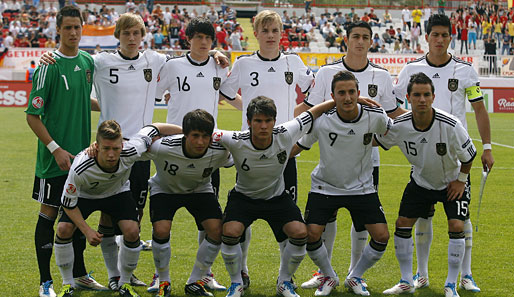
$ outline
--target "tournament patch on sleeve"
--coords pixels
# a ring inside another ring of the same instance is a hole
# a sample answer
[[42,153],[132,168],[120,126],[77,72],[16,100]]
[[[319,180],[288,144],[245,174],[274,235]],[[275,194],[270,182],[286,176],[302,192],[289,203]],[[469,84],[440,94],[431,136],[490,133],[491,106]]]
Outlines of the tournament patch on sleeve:
[[481,91],[480,86],[472,86],[465,89],[468,100],[471,102],[477,101],[483,98],[483,95]]

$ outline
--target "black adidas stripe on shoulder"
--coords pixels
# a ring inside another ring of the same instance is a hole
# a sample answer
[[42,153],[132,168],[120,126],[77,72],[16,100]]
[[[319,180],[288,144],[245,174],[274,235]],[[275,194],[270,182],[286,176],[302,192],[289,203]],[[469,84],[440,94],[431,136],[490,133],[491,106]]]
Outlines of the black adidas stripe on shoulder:
[[92,166],[94,166],[96,162],[95,161],[95,160],[91,158],[85,161],[75,168],[75,172],[78,176],[79,175]]
[[376,107],[366,106],[364,104],[363,109],[363,110],[370,111],[370,112],[383,113],[384,111],[383,109],[379,107]]
[[244,54],[237,57],[236,60],[241,59],[239,58],[250,57],[256,55],[256,52],[254,52],[250,54]]
[[394,124],[406,121],[408,121],[412,120],[412,113],[409,113],[405,115],[402,115],[394,119],[393,118],[393,122],[396,123]]
[[426,56],[423,56],[419,58],[408,62],[405,64],[417,63],[415,62],[420,62],[426,59]]
[[235,132],[234,132],[232,136],[232,139],[237,140],[248,140],[250,137],[250,132],[241,133],[239,134]]
[[282,54],[287,55],[294,55],[299,56],[297,53],[289,51],[282,51]]
[[179,56],[171,55],[166,55],[166,62],[168,62],[170,60],[175,59],[182,58],[186,56],[186,54],[183,54]]
[[162,145],[172,147],[176,146],[180,146],[182,144],[182,140],[181,138],[177,138],[165,137],[167,138],[163,138],[161,142]]
[[226,150],[226,148],[224,146],[217,142],[212,142],[209,146],[209,148],[216,150]]
[[385,68],[372,62],[369,62],[369,65],[375,68],[382,69],[380,70],[385,70],[387,72],[389,71]]
[[333,65],[335,65],[343,63],[343,57],[345,56],[342,57],[338,60],[334,61],[336,62],[328,63],[327,64],[320,66],[323,67]]
[[281,134],[287,132],[287,129],[285,127],[281,126],[273,128],[273,134]]
[[135,147],[132,147],[128,149],[123,149],[120,155],[120,157],[130,157],[136,155],[137,155],[137,151]]
[[336,113],[337,110],[336,107],[333,108],[325,112],[326,115],[330,115]]
[[454,56],[452,56],[452,58],[455,62],[464,64],[470,66],[472,66],[472,63],[468,62],[465,61],[461,59]]
[[435,119],[439,121],[447,124],[453,127],[457,126],[456,125],[456,121],[452,120],[451,118],[438,116],[436,113]]

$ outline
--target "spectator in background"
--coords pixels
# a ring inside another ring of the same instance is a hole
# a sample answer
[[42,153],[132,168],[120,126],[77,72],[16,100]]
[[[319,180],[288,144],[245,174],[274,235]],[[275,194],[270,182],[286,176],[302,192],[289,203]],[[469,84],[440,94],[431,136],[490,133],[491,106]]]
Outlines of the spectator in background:
[[46,41],[45,46],[45,48],[49,48],[52,49],[56,48],[56,44],[55,39],[50,38]]
[[476,45],[477,31],[475,22],[471,19],[468,22],[468,32],[469,48],[471,48],[471,44],[473,44],[473,49],[476,50]]
[[421,28],[421,22],[422,12],[417,5],[415,8],[412,12],[412,25],[417,24],[417,25],[420,29],[420,34],[422,33]]
[[398,39],[396,40],[395,40],[393,52],[394,54],[398,54],[401,53],[400,41]]
[[345,19],[342,14],[342,12],[339,12],[336,17],[335,17],[333,22],[336,24],[343,25],[345,21]]
[[161,49],[163,44],[164,38],[161,28],[158,28],[156,32],[155,32],[153,37],[154,41],[154,48],[159,49]]
[[94,53],[95,55],[100,53],[101,51],[102,53],[102,50],[100,46],[100,44],[97,44],[94,50]]
[[[231,47],[233,51],[240,51],[242,50],[241,39],[241,34],[239,30],[235,29],[234,29],[229,38],[230,39]],[[236,28],[241,25],[237,24],[236,23]]]
[[369,20],[370,18],[369,22],[371,26],[379,26],[377,27],[381,28],[381,22],[377,15],[375,14],[374,9],[375,8],[370,8],[370,13],[368,14]]
[[504,52],[509,52],[511,39],[508,33],[506,31],[503,35],[503,44],[501,50],[501,55],[504,55]]
[[497,68],[497,64],[496,59],[497,61],[496,52],[496,42],[493,38],[489,37],[484,43],[485,50],[484,54],[486,55],[485,59],[489,62],[489,74],[493,74],[496,73]]
[[369,52],[374,53],[378,53],[379,51],[379,44],[376,42],[374,42],[369,50]]
[[462,28],[461,29],[461,47],[460,52],[461,56],[463,53],[463,48],[465,48],[466,54],[467,56],[468,52],[468,30],[466,24],[464,23]]
[[514,55],[514,42],[511,42],[509,51],[509,55]]
[[39,40],[39,36],[38,36],[37,32],[30,32],[30,36],[29,40],[30,44],[30,47],[35,48],[39,48],[40,46]]
[[386,9],[384,15],[383,13],[384,24],[392,23],[392,17],[388,10],[389,9]]
[[456,18],[453,15],[450,19],[451,25],[451,49],[454,50],[455,48],[455,43],[457,39],[458,30],[458,26]]
[[26,77],[25,81],[28,82],[32,82],[33,75],[35,71],[36,67],[36,64],[34,60],[33,59],[30,63],[30,65],[26,72]]
[[404,8],[401,13],[402,15],[403,31],[406,31],[406,27],[408,27],[410,31],[411,27],[411,15],[410,10],[409,10],[407,5],[405,5]]
[[[384,43],[390,44],[394,42],[393,38],[391,36],[388,31],[386,31],[382,33],[382,38]],[[382,45],[384,45],[383,43]],[[394,30],[393,31],[394,33]]]
[[362,18],[360,19],[363,21],[367,23],[370,23],[370,19],[368,13],[364,12],[364,14]]
[[411,37],[412,47],[416,47],[419,42],[419,37],[421,33],[420,24],[415,22],[416,23],[413,23],[411,30]]
[[418,43],[416,46],[416,48],[414,52],[418,54],[423,54],[424,52],[421,47],[421,44]]
[[241,46],[243,51],[247,51],[248,49],[249,44],[248,39],[250,39],[246,36],[241,42]]
[[402,48],[401,53],[405,54],[409,54],[413,53],[413,51],[410,46],[410,44],[408,40],[404,40],[402,43]]
[[388,53],[388,51],[383,43],[379,51],[381,53]]
[[335,43],[336,38],[333,32],[331,31],[330,31],[325,39],[325,44],[328,48],[336,46]]
[[501,22],[496,22],[494,25],[494,32],[496,39],[497,41],[498,39],[498,48],[502,47],[501,46],[502,34],[502,26]]
[[427,32],[427,29],[428,21],[432,13],[430,7],[426,6],[424,9],[422,6],[423,10],[422,13],[423,11],[424,28],[425,32]]
[[13,35],[11,31],[7,32],[7,36],[5,38],[3,43],[3,47],[7,48],[8,49],[12,47],[13,47],[14,41]]

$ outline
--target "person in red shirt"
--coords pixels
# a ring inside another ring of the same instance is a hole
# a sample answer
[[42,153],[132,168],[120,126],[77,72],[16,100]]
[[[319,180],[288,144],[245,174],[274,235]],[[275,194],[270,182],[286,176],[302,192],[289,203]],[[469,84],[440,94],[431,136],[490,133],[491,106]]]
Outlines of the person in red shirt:
[[216,38],[219,44],[226,50],[228,49],[227,38],[227,34],[225,30],[222,26],[218,26],[216,30]]
[[462,56],[463,52],[463,47],[465,47],[466,53],[467,56],[468,52],[468,32],[467,25],[464,23],[461,29],[461,46],[460,53]]

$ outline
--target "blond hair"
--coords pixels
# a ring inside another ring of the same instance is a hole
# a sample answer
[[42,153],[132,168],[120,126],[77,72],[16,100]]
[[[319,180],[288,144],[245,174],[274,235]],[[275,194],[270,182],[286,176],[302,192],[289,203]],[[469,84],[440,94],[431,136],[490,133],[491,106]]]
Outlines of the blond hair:
[[100,124],[97,131],[96,140],[99,143],[101,139],[116,140],[122,137],[121,128],[119,124],[114,120],[106,120]]
[[140,15],[135,14],[131,13],[125,13],[120,16],[120,17],[116,23],[116,25],[114,35],[117,39],[119,39],[121,30],[124,30],[137,26],[140,28],[142,36],[144,37],[146,35],[146,31],[145,26],[143,20]]
[[275,22],[279,24],[280,31],[282,31],[283,27],[283,25],[282,20],[280,16],[277,12],[270,10],[264,10],[257,14],[254,20],[253,27],[255,32],[257,32],[260,27],[263,28],[261,27],[267,26]]

